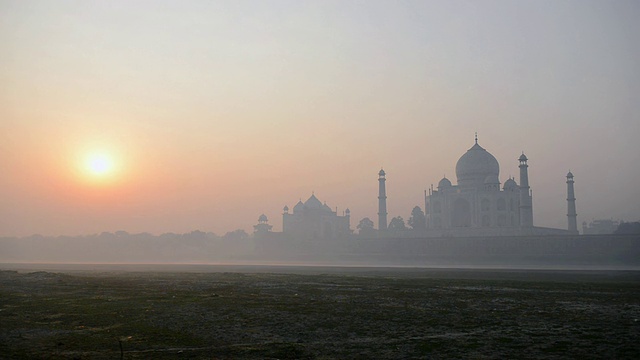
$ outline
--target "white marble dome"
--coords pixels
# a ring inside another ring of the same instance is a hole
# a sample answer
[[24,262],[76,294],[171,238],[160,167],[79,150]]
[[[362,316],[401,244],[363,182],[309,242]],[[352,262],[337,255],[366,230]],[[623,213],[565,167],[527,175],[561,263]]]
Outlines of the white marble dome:
[[495,178],[499,178],[499,164],[495,157],[483,148],[476,142],[474,146],[467,151],[458,161],[456,165],[456,173],[458,184],[461,187],[476,186],[483,184],[488,177]]
[[498,176],[495,174],[491,174],[484,179],[484,183],[487,184],[495,185],[496,184],[500,184],[500,182]]

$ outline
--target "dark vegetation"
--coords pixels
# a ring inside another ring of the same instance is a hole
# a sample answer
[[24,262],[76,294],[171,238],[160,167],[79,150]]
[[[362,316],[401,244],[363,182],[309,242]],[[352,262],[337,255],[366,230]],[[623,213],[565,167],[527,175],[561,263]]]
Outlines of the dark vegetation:
[[610,273],[449,271],[417,271],[343,274],[195,273],[61,273],[0,271],[0,357],[10,359],[148,359],[177,358],[208,359],[297,359],[525,358],[621,358],[636,359],[640,356],[640,284],[637,273],[614,272]]
[[618,227],[614,232],[614,234],[624,235],[629,234],[640,234],[640,222],[621,222]]

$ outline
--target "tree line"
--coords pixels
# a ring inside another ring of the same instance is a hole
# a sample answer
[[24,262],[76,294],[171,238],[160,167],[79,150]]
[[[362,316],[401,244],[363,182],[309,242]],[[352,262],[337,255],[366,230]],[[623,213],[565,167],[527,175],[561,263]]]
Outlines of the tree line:
[[[425,214],[419,206],[415,206],[412,210],[406,225],[404,219],[400,216],[393,217],[388,224],[388,231],[397,233],[409,231],[419,231],[426,230],[426,221]],[[373,236],[375,233],[374,223],[370,218],[366,217],[358,222],[357,229],[359,234],[363,236]]]

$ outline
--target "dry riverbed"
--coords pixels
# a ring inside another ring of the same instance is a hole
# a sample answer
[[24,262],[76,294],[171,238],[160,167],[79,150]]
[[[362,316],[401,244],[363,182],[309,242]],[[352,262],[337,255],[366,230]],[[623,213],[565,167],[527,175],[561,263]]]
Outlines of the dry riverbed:
[[303,274],[258,272],[254,273],[197,273],[139,272],[69,273],[0,271],[0,359],[161,359],[165,358],[218,359],[330,359],[549,358],[640,358],[640,281],[637,273],[599,273],[595,274],[551,272],[519,273],[482,271],[442,271],[407,273],[400,272]]

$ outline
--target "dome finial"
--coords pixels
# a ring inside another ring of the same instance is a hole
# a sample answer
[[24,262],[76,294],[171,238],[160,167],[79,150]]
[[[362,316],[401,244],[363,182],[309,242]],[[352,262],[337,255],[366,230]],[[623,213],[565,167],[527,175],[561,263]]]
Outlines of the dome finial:
[[478,142],[478,139],[477,132],[475,132],[475,144],[479,143]]

